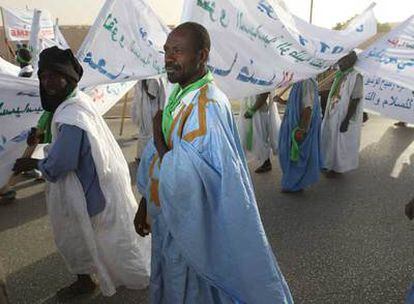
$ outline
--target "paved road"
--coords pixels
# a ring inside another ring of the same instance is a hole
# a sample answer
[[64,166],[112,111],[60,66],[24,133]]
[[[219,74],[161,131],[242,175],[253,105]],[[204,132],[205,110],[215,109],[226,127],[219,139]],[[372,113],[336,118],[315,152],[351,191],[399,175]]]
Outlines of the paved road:
[[[405,291],[414,274],[414,225],[403,217],[403,206],[414,194],[414,169],[412,164],[414,155],[414,128],[398,129],[392,126],[393,121],[373,116],[363,129],[360,169],[335,180],[329,180],[323,177],[319,184],[301,194],[291,195],[280,193],[280,170],[276,160],[273,161],[273,172],[262,175],[253,175],[258,201],[266,231],[291,289],[296,303],[402,303]],[[43,192],[44,184],[28,181],[19,185],[18,198],[16,204],[0,207],[0,260],[7,275],[7,285],[11,303],[56,303],[54,296],[56,290],[70,283],[73,278],[68,272],[54,245],[46,212]],[[134,291],[122,290],[112,298],[106,298],[96,295],[75,303],[147,303],[147,291]],[[128,122],[126,133],[119,141],[129,162],[133,160],[135,148],[132,125]],[[112,130],[119,130],[119,120],[108,120]]]

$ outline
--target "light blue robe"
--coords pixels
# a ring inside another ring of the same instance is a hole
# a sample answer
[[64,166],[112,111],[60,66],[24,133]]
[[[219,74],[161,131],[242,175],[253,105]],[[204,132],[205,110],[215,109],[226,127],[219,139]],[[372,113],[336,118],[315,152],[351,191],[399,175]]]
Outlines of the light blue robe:
[[405,304],[414,304],[414,282],[410,287],[409,291],[407,293],[405,301]]
[[299,126],[301,113],[302,91],[303,89],[302,82],[295,83],[289,95],[287,106],[281,127],[279,141],[279,159],[281,168],[283,173],[282,180],[282,189],[290,191],[299,191],[310,185],[319,181],[320,175],[320,171],[323,165],[320,144],[321,116],[321,112],[316,82],[310,79],[314,84],[312,93],[313,97],[313,101],[311,121],[307,134],[303,142],[299,144],[300,154],[298,162],[290,160],[290,153],[292,145],[292,133],[295,128]]
[[[214,84],[208,84],[203,88],[191,93],[184,98],[183,110],[172,131],[172,148],[164,157],[161,164],[153,159],[157,156],[152,140],[145,148],[138,171],[137,182],[139,191],[146,197],[152,222],[152,259],[150,287],[150,300],[151,304],[170,303],[195,303],[200,304],[215,303],[239,303],[258,304],[293,303],[289,289],[276,261],[262,225],[251,181],[228,99]],[[185,110],[193,107],[191,113]],[[154,189],[158,190],[158,198]],[[157,201],[160,207],[155,206]]]

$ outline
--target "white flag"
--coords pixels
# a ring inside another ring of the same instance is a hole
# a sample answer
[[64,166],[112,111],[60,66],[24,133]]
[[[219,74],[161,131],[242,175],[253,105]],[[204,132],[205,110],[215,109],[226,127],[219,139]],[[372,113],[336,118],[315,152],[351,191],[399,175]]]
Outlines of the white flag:
[[12,75],[17,77],[21,69],[17,66],[11,63],[0,57],[0,74]]
[[119,82],[127,80],[142,79],[161,74],[165,72],[164,66],[163,49],[169,30],[149,6],[142,0],[107,0],[95,22],[84,41],[78,53],[78,57],[84,68],[84,77],[81,83],[81,87],[112,82]]
[[356,67],[361,73],[374,77],[379,77],[387,80],[407,89],[414,90],[414,16],[412,16],[368,48],[358,56],[359,58]]
[[43,49],[48,48],[54,46],[56,46],[61,49],[66,49],[70,48],[70,47],[60,30],[59,27],[58,23],[56,22],[54,26],[54,39],[50,39],[44,38],[42,40],[42,47]]
[[[2,7],[2,12],[4,21],[4,25],[6,34],[6,38],[10,41],[20,41],[29,40],[34,10],[30,9],[14,9],[6,8]],[[40,38],[54,39],[53,22],[50,13],[47,11],[42,9],[42,16],[40,22]]]
[[28,46],[32,56],[32,64],[34,71],[33,75],[37,72],[37,68],[38,64],[39,54],[42,50],[41,42],[40,37],[40,20],[42,12],[39,10],[35,9],[34,12],[32,21],[31,29]]
[[215,79],[220,88],[231,98],[239,98],[269,91],[275,88],[285,86],[296,81],[313,77],[325,70],[355,47],[376,33],[376,20],[371,7],[355,18],[345,30],[339,31],[324,29],[310,24],[290,14],[280,2],[267,0],[185,0],[182,21],[192,21],[200,23],[206,27],[210,35],[212,46],[209,63],[211,71],[215,74]]
[[26,147],[26,137],[31,127],[35,127],[40,116],[43,111],[40,102],[38,90],[38,81],[30,78],[20,78],[1,74],[0,77],[0,188],[7,182],[12,172],[11,170],[15,160],[21,156]]
[[364,75],[364,108],[375,112],[390,118],[409,123],[414,123],[414,91],[403,87],[397,84],[384,79],[383,78]]

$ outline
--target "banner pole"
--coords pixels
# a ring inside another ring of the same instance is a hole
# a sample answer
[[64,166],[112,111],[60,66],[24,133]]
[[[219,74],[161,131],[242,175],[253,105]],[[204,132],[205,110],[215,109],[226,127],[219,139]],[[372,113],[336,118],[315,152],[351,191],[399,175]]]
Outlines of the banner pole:
[[[14,54],[13,49],[10,44],[8,40],[7,41],[6,29],[4,19],[3,7],[1,7],[1,15],[3,27],[4,35],[4,40],[7,48],[9,52],[8,61],[11,62],[14,58]],[[11,55],[11,59],[10,57]]]
[[121,122],[120,131],[119,135],[122,136],[123,132],[125,119],[126,115],[127,105],[128,96],[128,92],[127,92],[124,98],[124,101],[122,109],[122,113]]
[[309,23],[312,24],[313,10],[313,0],[311,0],[310,9],[310,14]]
[[324,86],[324,85],[330,81],[333,81],[331,80],[335,77],[335,73],[331,73],[333,74],[329,74],[325,77],[327,78],[322,79],[318,85],[320,87]]

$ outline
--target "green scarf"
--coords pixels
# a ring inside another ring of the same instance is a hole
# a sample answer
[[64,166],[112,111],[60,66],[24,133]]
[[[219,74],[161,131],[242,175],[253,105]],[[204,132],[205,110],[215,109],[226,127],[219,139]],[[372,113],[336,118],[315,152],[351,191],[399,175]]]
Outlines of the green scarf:
[[[37,123],[37,128],[41,129],[44,133],[43,137],[42,144],[51,143],[52,141],[51,123],[53,118],[53,112],[43,111],[43,112]],[[75,96],[77,92],[76,87],[70,95],[66,98],[66,100],[71,98]]]
[[248,151],[252,151],[253,147],[253,119],[249,119],[247,123],[248,123],[248,127],[246,137],[246,148]]
[[291,142],[292,144],[290,152],[290,160],[294,162],[297,162],[299,159],[300,154],[300,150],[298,142],[297,143],[295,135],[297,131],[298,130],[301,128],[297,127],[295,128],[294,128],[291,134]]
[[343,79],[347,74],[353,70],[353,68],[351,67],[343,72],[339,70],[337,72],[336,70],[334,81],[332,85],[328,96],[328,100],[332,100],[330,99],[335,96],[339,96],[339,91],[340,85]]
[[51,127],[52,117],[53,119],[53,114],[52,112],[44,111],[41,116],[36,127],[42,130],[44,134],[43,139],[41,143],[51,143],[52,139]]
[[[256,111],[253,107],[249,107],[246,112],[250,114],[251,118],[247,119],[248,121],[248,128],[246,136],[246,148],[248,151],[252,151],[253,147],[253,117]],[[239,114],[242,115],[242,114],[243,113]]]
[[173,117],[173,113],[179,105],[181,101],[187,94],[200,88],[204,86],[204,85],[213,81],[212,73],[209,70],[203,77],[196,81],[190,84],[184,88],[181,88],[177,83],[174,87],[169,97],[168,103],[163,111],[162,124],[162,129],[165,141],[167,142],[171,127],[174,119]]

